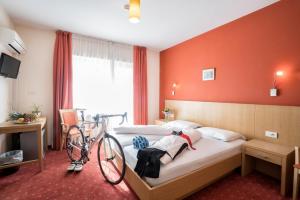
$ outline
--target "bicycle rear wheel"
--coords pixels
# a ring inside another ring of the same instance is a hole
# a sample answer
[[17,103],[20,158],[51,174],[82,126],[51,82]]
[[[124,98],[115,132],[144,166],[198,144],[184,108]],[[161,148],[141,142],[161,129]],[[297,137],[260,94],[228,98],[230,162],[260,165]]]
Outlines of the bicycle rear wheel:
[[85,156],[85,147],[84,149],[85,141],[84,136],[81,130],[78,126],[75,125],[70,127],[67,135],[66,146],[68,156],[72,162],[76,161],[77,162],[82,161]]
[[[123,180],[125,173],[125,157],[122,148],[117,139],[110,135],[106,133],[102,139],[100,141],[98,145],[98,161],[101,172],[106,180],[109,183],[114,185],[119,183]],[[116,162],[117,164],[118,162],[118,168],[117,166]]]

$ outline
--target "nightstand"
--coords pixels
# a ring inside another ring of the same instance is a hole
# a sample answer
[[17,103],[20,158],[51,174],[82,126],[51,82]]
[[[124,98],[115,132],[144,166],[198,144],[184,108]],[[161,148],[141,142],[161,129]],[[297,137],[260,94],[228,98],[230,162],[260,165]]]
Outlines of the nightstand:
[[[285,196],[288,190],[290,190],[292,185],[292,174],[294,159],[294,148],[292,147],[275,144],[255,139],[254,139],[244,143],[242,153],[242,176],[249,174],[253,169],[257,168],[264,168],[266,172],[270,175],[276,172],[275,168],[280,168],[279,174],[281,182],[281,195]],[[262,163],[269,164],[263,167]]]
[[167,123],[168,122],[173,121],[171,120],[162,119],[158,119],[156,120],[155,121],[155,125],[162,125]]

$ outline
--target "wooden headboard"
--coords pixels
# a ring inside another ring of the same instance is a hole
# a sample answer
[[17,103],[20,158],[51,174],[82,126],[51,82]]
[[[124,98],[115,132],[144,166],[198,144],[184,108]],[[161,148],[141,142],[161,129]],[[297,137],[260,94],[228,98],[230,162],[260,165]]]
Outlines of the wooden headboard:
[[[293,146],[300,146],[300,107],[290,106],[257,105],[253,104],[222,103],[192,101],[170,100],[166,100],[164,105],[175,112],[176,119],[188,120],[197,122],[205,126],[209,126],[231,130],[241,133],[248,138],[255,138],[275,143]],[[278,132],[278,139],[273,139],[265,136],[265,132],[266,130]]]

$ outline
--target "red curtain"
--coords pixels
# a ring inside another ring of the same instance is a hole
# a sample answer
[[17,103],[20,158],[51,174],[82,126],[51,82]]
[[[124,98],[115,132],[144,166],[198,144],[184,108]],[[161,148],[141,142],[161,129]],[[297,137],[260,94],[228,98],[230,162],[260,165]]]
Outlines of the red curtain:
[[147,97],[148,99],[147,92],[147,49],[144,47],[134,46],[134,57],[133,64],[134,70],[133,68],[134,74],[134,103],[134,124],[144,124],[144,125],[148,123],[148,102]]
[[59,150],[61,142],[61,127],[59,113],[59,109],[64,109],[73,108],[72,79],[72,34],[68,32],[58,31],[56,33],[56,37],[54,53],[53,70],[53,131],[54,135],[53,140],[54,149]]

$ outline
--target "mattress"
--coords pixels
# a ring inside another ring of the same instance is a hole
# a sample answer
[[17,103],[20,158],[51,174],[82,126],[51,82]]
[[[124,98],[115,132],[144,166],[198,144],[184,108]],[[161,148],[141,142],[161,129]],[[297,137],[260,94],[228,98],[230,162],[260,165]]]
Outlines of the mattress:
[[[134,137],[138,135],[134,134],[117,134],[112,131],[111,133],[110,131],[110,135],[114,136],[119,142],[120,144],[123,148],[125,147],[133,144],[133,142],[132,142]],[[156,141],[163,137],[162,135],[141,135],[146,138],[147,138],[151,145],[151,141]]]
[[[186,174],[195,170],[204,168],[218,162],[233,156],[242,152],[242,145],[245,141],[241,139],[236,140],[229,142],[225,142],[211,138],[202,138],[193,145],[197,150],[186,150],[178,156],[177,156],[175,160],[170,163],[166,165],[161,165],[159,178],[143,178],[150,186],[156,186],[180,176]],[[135,168],[137,161],[136,155],[138,151],[131,145],[123,148],[127,164],[133,169]]]

